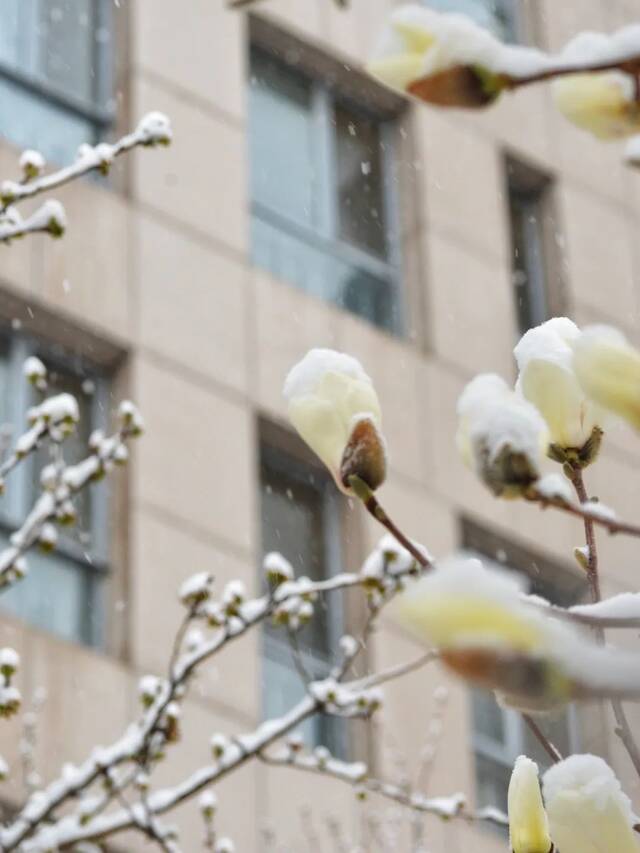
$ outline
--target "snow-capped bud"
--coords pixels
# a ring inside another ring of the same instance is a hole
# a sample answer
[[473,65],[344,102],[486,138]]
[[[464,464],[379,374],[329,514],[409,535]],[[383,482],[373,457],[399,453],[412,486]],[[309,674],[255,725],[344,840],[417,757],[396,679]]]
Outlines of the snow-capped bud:
[[138,692],[142,703],[144,707],[150,707],[160,694],[162,687],[162,681],[153,675],[146,675],[141,678],[138,685]]
[[185,647],[188,652],[192,653],[201,648],[205,641],[204,633],[199,628],[191,628],[188,632],[185,638]]
[[616,139],[640,133],[640,112],[636,96],[634,79],[631,75],[617,71],[609,71],[601,73],[585,73],[565,76],[558,79],[552,84],[552,91],[555,103],[560,112],[574,125],[591,133],[601,139]]
[[319,768],[325,768],[327,764],[331,758],[331,753],[326,747],[322,746],[318,746],[313,750],[313,754],[317,762]]
[[97,429],[92,431],[89,437],[88,444],[89,449],[94,452],[98,451],[102,445],[105,439],[105,432],[101,429]]
[[237,616],[241,605],[246,599],[246,591],[243,583],[239,580],[234,580],[227,583],[223,592],[222,601],[225,612],[228,616]]
[[198,803],[199,809],[206,820],[210,820],[214,817],[218,804],[217,797],[213,791],[205,791],[199,796]]
[[205,601],[210,597],[213,585],[214,579],[212,574],[208,572],[200,572],[187,579],[181,586],[179,592],[179,597],[182,604],[188,607],[193,607]]
[[313,617],[314,613],[314,609],[313,605],[309,602],[303,601],[298,609],[297,615],[299,620],[302,625],[308,624]]
[[129,459],[129,451],[126,445],[120,442],[115,449],[113,456],[114,463],[119,466],[123,466],[126,465]]
[[181,715],[181,709],[177,702],[172,702],[167,705],[164,714],[164,729],[167,742],[174,743],[178,741],[180,737],[179,723]]
[[16,672],[20,663],[20,659],[18,653],[13,648],[5,647],[0,650],[0,672],[8,681]]
[[42,527],[38,539],[38,543],[41,550],[45,552],[51,552],[56,546],[58,539],[58,534],[54,525],[50,523],[45,523]]
[[584,466],[594,461],[598,452],[605,418],[603,409],[595,404],[585,393],[574,370],[574,348],[579,345],[581,332],[572,321],[564,317],[556,317],[526,332],[514,350],[519,370],[517,388],[539,411],[545,420],[549,430],[551,442],[550,455],[559,462],[567,461],[576,466]]
[[75,524],[77,520],[77,511],[71,500],[66,500],[61,503],[56,512],[56,518],[59,524],[65,526],[69,526]]
[[39,176],[44,171],[45,165],[45,160],[43,156],[39,151],[31,149],[27,149],[22,152],[19,161],[19,165],[23,175],[24,180],[28,181]]
[[226,837],[219,840],[215,846],[214,853],[234,853],[235,847],[231,839]]
[[0,755],[0,781],[4,781],[8,778],[9,772],[9,767],[6,761]]
[[507,498],[521,497],[539,477],[542,463],[548,447],[549,434],[543,418],[533,405],[511,390],[501,378],[494,374],[482,374],[473,379],[465,388],[458,401],[457,409],[459,420],[456,442],[463,460],[495,495]]
[[30,222],[36,227],[40,227],[49,233],[52,237],[57,238],[61,237],[65,232],[67,225],[67,219],[65,209],[61,203],[52,199],[48,199],[30,218]]
[[299,597],[304,601],[313,603],[317,600],[318,594],[313,588],[313,582],[306,576],[301,576],[297,582],[297,586]]
[[227,737],[221,733],[217,733],[211,737],[210,744],[211,752],[215,760],[223,757],[229,746],[229,741]]
[[573,368],[582,389],[593,402],[627,420],[635,429],[640,430],[640,352],[629,344],[624,335],[616,329],[605,326],[593,326],[586,328],[573,345]]
[[122,428],[133,437],[138,437],[144,432],[144,421],[137,407],[131,401],[125,400],[120,403],[118,410],[118,419]]
[[52,491],[57,487],[58,477],[56,466],[50,463],[43,468],[40,474],[40,484],[44,491]]
[[304,739],[302,735],[298,732],[293,732],[287,736],[286,740],[286,744],[291,753],[298,754],[303,750],[304,746]]
[[170,122],[167,116],[160,112],[154,111],[145,115],[140,121],[136,129],[136,134],[139,135],[143,144],[152,146],[157,145],[162,145],[166,146],[170,144],[172,140],[172,131]]
[[343,635],[339,641],[339,647],[344,657],[349,659],[355,657],[361,647],[360,643],[351,635]]
[[385,444],[381,431],[381,411],[373,384],[358,361],[352,357],[332,350],[313,349],[290,371],[286,379],[283,393],[288,402],[288,412],[290,420],[301,436],[328,468],[340,489],[347,494],[352,494],[350,477],[359,478],[371,490],[377,489],[384,481],[386,474],[386,455]]
[[16,559],[13,564],[13,570],[14,574],[17,579],[23,579],[28,573],[28,565],[27,561],[25,557],[21,556]]
[[543,792],[553,841],[562,853],[613,853],[638,853],[637,836],[633,828],[635,820],[630,802],[613,771],[602,758],[591,755],[574,755],[552,766],[543,776]]
[[140,772],[136,774],[134,781],[134,786],[140,791],[145,791],[149,790],[151,782],[150,781],[150,777],[148,773],[144,771],[140,771]]
[[11,717],[19,710],[21,702],[21,695],[18,689],[12,685],[6,685],[0,688],[0,717],[5,718]]
[[47,372],[46,367],[40,359],[34,356],[30,356],[25,361],[23,367],[23,373],[29,382],[40,390],[46,389]]
[[485,29],[478,26],[468,17],[454,14],[444,14],[416,5],[405,5],[393,10],[390,16],[389,25],[368,68],[371,74],[386,84],[402,92],[409,93],[427,102],[446,107],[483,107],[495,100],[508,83],[506,68],[499,65],[505,47]]
[[224,626],[226,623],[226,617],[220,604],[216,602],[208,602],[204,607],[202,611],[207,621],[208,627],[217,628]]
[[511,850],[515,853],[551,853],[552,844],[549,832],[547,816],[543,805],[539,782],[537,764],[521,754],[516,760],[511,777],[508,792],[508,812]]
[[265,575],[269,584],[275,587],[285,582],[293,580],[294,576],[294,572],[290,563],[278,552],[271,552],[264,556],[263,565]]

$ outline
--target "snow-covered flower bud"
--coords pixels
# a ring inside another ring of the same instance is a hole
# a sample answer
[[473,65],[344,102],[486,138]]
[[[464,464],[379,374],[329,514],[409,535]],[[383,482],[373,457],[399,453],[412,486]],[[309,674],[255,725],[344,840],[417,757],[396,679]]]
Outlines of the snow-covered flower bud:
[[631,75],[614,70],[601,73],[582,73],[558,78],[552,85],[553,97],[557,108],[571,123],[601,139],[607,140],[630,136],[640,132],[640,111],[636,97],[634,79]]
[[185,639],[185,647],[188,652],[192,653],[201,648],[205,641],[204,633],[199,628],[191,628],[187,633]]
[[152,675],[146,675],[141,678],[138,684],[138,691],[140,699],[144,707],[150,707],[160,694],[162,687],[162,683],[160,679]]
[[309,577],[305,576],[301,576],[297,581],[297,587],[300,598],[304,601],[307,601],[312,603],[316,601],[318,597],[318,593],[313,588],[313,583]]
[[291,753],[296,754],[300,753],[304,747],[304,739],[301,733],[297,732],[293,732],[288,735],[286,739],[286,744]]
[[56,512],[56,519],[60,525],[67,526],[73,525],[77,520],[77,511],[71,500],[66,500],[61,503]]
[[0,688],[0,718],[7,718],[12,716],[19,710],[21,703],[21,695],[18,689],[12,685],[5,685]]
[[23,367],[23,372],[28,381],[40,390],[46,389],[47,373],[45,365],[40,359],[35,356],[30,356],[25,361]]
[[297,615],[301,625],[307,624],[312,620],[314,613],[314,608],[312,604],[307,601],[303,601],[298,608]]
[[321,745],[314,748],[313,754],[317,762],[319,768],[325,768],[327,764],[331,758],[331,754],[329,750],[324,746]]
[[18,653],[13,648],[5,647],[0,650],[0,672],[7,681],[16,673],[20,663],[20,659]]
[[271,552],[264,556],[263,567],[266,578],[270,585],[276,587],[283,583],[294,579],[294,572],[290,563],[279,552]]
[[511,777],[508,792],[508,806],[510,845],[513,853],[551,853],[552,844],[549,832],[547,816],[543,805],[538,776],[538,766],[526,756],[521,755],[516,760]]
[[229,746],[229,741],[228,737],[220,733],[212,735],[210,742],[210,748],[214,759],[219,759],[223,757]]
[[31,149],[27,149],[22,152],[19,161],[19,165],[25,181],[29,181],[41,175],[45,167],[45,160],[43,156],[39,151]]
[[57,238],[62,237],[67,227],[67,219],[65,209],[61,203],[53,199],[49,199],[29,218],[32,225],[39,227],[48,232],[50,236]]
[[168,743],[174,743],[178,741],[180,737],[179,723],[181,715],[181,708],[177,702],[172,702],[167,705],[164,713],[165,735]]
[[357,477],[371,490],[377,489],[384,481],[386,474],[386,451],[381,429],[381,413],[378,399],[371,380],[355,358],[332,350],[324,349],[313,349],[290,371],[286,379],[283,392],[288,404],[289,418],[301,436],[327,467],[341,490],[348,494],[352,493],[350,478]]
[[566,317],[557,317],[527,331],[514,350],[519,370],[517,390],[539,410],[547,424],[551,438],[550,455],[559,462],[567,461],[574,465],[584,466],[595,460],[600,444],[605,416],[603,409],[595,404],[585,393],[575,373],[573,351],[581,335],[580,329]]
[[216,794],[212,791],[204,791],[200,796],[198,800],[198,806],[204,818],[209,821],[214,817],[218,803]]
[[41,550],[45,552],[51,552],[56,546],[58,539],[58,534],[54,525],[50,523],[45,523],[42,527],[38,539],[38,543]]
[[354,793],[358,801],[364,801],[367,799],[368,793],[366,786],[361,784],[354,786]]
[[234,580],[227,583],[223,592],[222,601],[225,612],[229,616],[237,616],[239,612],[240,607],[246,599],[246,591],[243,582],[239,580]]
[[136,774],[134,781],[134,786],[140,791],[145,791],[149,790],[151,782],[150,777],[148,773],[144,771],[141,771]]
[[459,419],[456,442],[463,460],[495,495],[507,498],[520,497],[539,478],[542,462],[548,448],[549,434],[543,418],[534,406],[510,389],[501,377],[494,374],[483,374],[476,377],[465,387],[458,401],[457,409]]
[[52,491],[56,488],[58,481],[58,476],[56,466],[50,463],[43,468],[40,474],[40,484],[44,491]]
[[28,573],[28,564],[26,558],[21,556],[14,561],[13,566],[13,572],[17,580],[18,579],[23,579]]
[[188,607],[193,607],[209,599],[211,594],[214,578],[212,574],[208,572],[199,572],[186,580],[181,586],[179,592],[179,598],[182,604]]
[[620,416],[630,423],[635,429],[640,430],[640,352],[629,344],[624,335],[616,329],[605,326],[593,326],[586,328],[573,345],[573,366],[578,380],[583,390],[593,402]]
[[226,621],[226,616],[221,606],[218,602],[208,602],[204,607],[202,611],[207,621],[208,626],[214,628],[219,628],[225,625]]
[[123,443],[119,443],[116,447],[113,454],[113,459],[114,463],[118,466],[124,466],[128,463],[129,459],[129,451],[127,446]]
[[122,429],[126,431],[129,436],[136,437],[140,436],[144,430],[144,421],[137,407],[130,401],[126,400],[121,402],[118,408],[118,419]]
[[157,145],[162,145],[166,146],[170,144],[172,140],[172,131],[169,119],[165,114],[157,111],[153,111],[145,115],[140,121],[135,131],[140,137],[143,144],[152,146]]
[[360,643],[352,636],[346,634],[340,637],[339,644],[340,650],[344,657],[348,659],[354,658],[361,648]]
[[218,841],[215,847],[214,853],[235,853],[235,846],[230,838],[224,837]]
[[562,853],[613,853],[638,853],[637,835],[633,828],[635,820],[630,802],[613,771],[602,758],[591,755],[573,755],[548,769],[543,778],[543,792],[553,841]]
[[391,13],[388,27],[368,68],[371,74],[394,89],[411,94],[427,102],[446,107],[483,107],[495,100],[508,83],[507,65],[501,66],[500,61],[505,51],[505,47],[485,29],[478,26],[468,17],[455,14],[443,14],[416,4],[400,6]]
[[101,429],[96,429],[91,432],[88,441],[88,445],[89,449],[93,452],[99,451],[105,439],[105,432]]

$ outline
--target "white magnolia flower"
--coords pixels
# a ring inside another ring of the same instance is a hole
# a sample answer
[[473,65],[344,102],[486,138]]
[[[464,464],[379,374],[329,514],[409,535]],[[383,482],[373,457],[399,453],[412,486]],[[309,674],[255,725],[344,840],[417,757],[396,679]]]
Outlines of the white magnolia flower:
[[585,329],[580,337],[574,343],[573,348],[574,352],[573,365],[576,375],[584,391],[596,403],[622,417],[636,428],[640,430],[640,352],[630,345],[623,334],[614,328],[603,326],[593,326]]
[[506,497],[517,497],[539,477],[541,464],[549,444],[549,435],[544,419],[533,405],[512,391],[501,377],[494,374],[482,374],[473,379],[465,388],[459,399],[457,407],[459,422],[456,439],[458,448],[466,464],[473,469],[494,493]]
[[548,425],[552,443],[563,449],[583,449],[596,430],[602,429],[604,412],[585,393],[575,374],[573,364],[573,347],[581,333],[577,326],[567,318],[558,316],[526,332],[514,350],[519,369],[517,390],[539,410]]
[[615,139],[640,133],[640,106],[636,100],[634,79],[629,75],[618,71],[609,71],[602,73],[587,73],[571,75],[557,79],[553,84],[552,89],[556,105],[562,114],[575,125],[590,132],[600,139]]
[[510,781],[508,792],[508,810],[511,850],[515,853],[550,853],[552,846],[546,813],[543,805],[538,776],[538,766],[526,756],[521,755],[516,760]]
[[288,412],[290,420],[301,436],[332,473],[339,488],[346,493],[350,493],[349,476],[356,475],[372,489],[378,488],[385,479],[386,469],[385,446],[381,431],[381,414],[379,402],[371,380],[357,360],[349,355],[326,349],[313,349],[290,371],[286,379],[283,393],[288,402]]
[[552,837],[557,848],[564,853],[638,853],[640,846],[637,836],[633,829],[634,819],[629,799],[623,792],[619,782],[612,770],[603,759],[592,755],[573,755],[547,770],[543,778],[543,790]]

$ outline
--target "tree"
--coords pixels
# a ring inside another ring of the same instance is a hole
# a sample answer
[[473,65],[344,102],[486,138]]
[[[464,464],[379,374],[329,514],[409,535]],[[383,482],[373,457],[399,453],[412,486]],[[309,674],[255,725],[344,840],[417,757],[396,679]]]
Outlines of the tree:
[[[518,584],[476,561],[461,560],[442,566],[385,511],[376,494],[386,475],[386,450],[377,393],[362,366],[349,355],[314,349],[292,369],[283,386],[292,424],[331,472],[339,489],[355,500],[385,530],[381,542],[359,570],[318,582],[295,576],[287,557],[273,552],[264,558],[265,593],[251,598],[240,581],[232,581],[217,593],[211,573],[194,574],[178,591],[184,610],[164,679],[148,675],[139,681],[140,714],[112,745],[94,750],[79,767],[68,767],[45,788],[34,782],[27,799],[0,831],[0,851],[34,853],[56,850],[96,851],[124,829],[137,829],[165,851],[178,851],[178,838],[162,818],[183,801],[199,795],[205,849],[232,852],[233,842],[219,834],[215,784],[251,760],[324,775],[353,788],[358,799],[380,795],[415,812],[459,820],[509,823],[514,853],[549,853],[556,842],[564,853],[583,850],[587,838],[595,850],[635,851],[634,817],[611,769],[594,756],[563,756],[541,731],[535,717],[571,700],[606,699],[614,708],[618,734],[640,775],[640,754],[621,702],[640,699],[640,656],[602,644],[605,629],[640,628],[640,594],[629,593],[601,602],[596,529],[639,537],[640,529],[587,495],[583,470],[596,463],[610,411],[640,428],[640,355],[616,330],[598,328],[580,330],[567,318],[556,318],[526,334],[515,351],[521,374],[515,391],[496,375],[480,375],[466,388],[459,401],[458,447],[470,466],[497,499],[516,499],[581,518],[587,544],[574,553],[589,582],[592,604],[565,609],[523,594]],[[536,766],[525,758],[515,763],[506,816],[493,809],[472,810],[462,795],[432,798],[405,784],[375,778],[363,762],[343,762],[321,746],[309,753],[295,730],[315,713],[370,720],[383,703],[382,685],[436,661],[520,711],[554,764],[544,777],[542,802]],[[461,18],[415,9],[392,15],[393,38],[372,67],[381,78],[433,104],[477,108],[516,88],[552,78],[564,78],[556,92],[560,108],[581,125],[601,135],[628,135],[640,130],[640,33],[633,27],[601,42],[580,40],[556,58],[500,44]],[[197,673],[241,637],[269,620],[286,635],[306,694],[282,716],[233,737],[214,735],[202,766],[171,788],[157,788],[153,773],[168,751],[180,748],[183,702]],[[64,443],[79,420],[77,402],[69,395],[47,396],[47,368],[33,356],[25,364],[25,377],[43,396],[29,415],[29,426],[0,465],[1,480],[38,448],[50,447],[52,461],[41,471],[42,494],[0,558],[0,582],[5,588],[23,579],[29,548],[54,549],[59,525],[74,523],[76,493],[127,460],[127,442],[143,433],[142,419],[132,402],[121,403],[113,436],[92,435],[86,460],[71,466],[64,461]],[[93,170],[107,171],[114,158],[138,145],[168,144],[172,136],[167,118],[154,112],[114,145],[85,146],[73,166],[45,176],[38,152],[25,152],[21,158],[22,180],[0,186],[0,243],[41,231],[60,237],[66,224],[62,206],[51,200],[24,221],[14,206]],[[316,601],[329,592],[357,591],[366,603],[366,618],[358,636],[342,636],[339,657],[322,679],[307,673],[298,645],[298,631],[313,618]],[[396,599],[404,619],[428,644],[423,655],[389,669],[358,676],[353,671],[384,608]],[[21,663],[14,650],[0,649],[0,717],[19,713],[21,699],[12,681]],[[541,465],[546,455],[560,466],[559,472],[544,476]]]

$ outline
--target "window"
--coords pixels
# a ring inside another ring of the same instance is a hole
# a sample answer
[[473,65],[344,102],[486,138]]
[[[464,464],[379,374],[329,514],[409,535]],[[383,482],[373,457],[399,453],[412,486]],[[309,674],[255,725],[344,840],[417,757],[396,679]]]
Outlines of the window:
[[0,129],[17,147],[37,147],[49,161],[60,164],[73,160],[79,145],[84,142],[95,142],[111,120],[111,4],[92,0],[3,0],[0,33]]
[[552,260],[553,240],[550,231],[555,228],[552,206],[552,185],[550,180],[531,169],[509,159],[506,166],[508,197],[512,268],[517,323],[520,334],[540,324],[561,311],[562,288],[560,282],[552,280],[558,266]]
[[[518,755],[525,754],[537,762],[542,771],[549,766],[548,756],[517,712],[501,708],[491,693],[477,689],[471,689],[472,723],[476,781],[476,799],[479,807],[494,806],[506,811],[508,787],[513,764]],[[578,602],[585,592],[584,578],[567,569],[536,558],[519,547],[508,544],[470,522],[464,522],[462,539],[465,551],[482,559],[485,564],[493,562],[527,575],[531,582],[530,592],[544,597],[553,603],[565,606]],[[565,754],[575,751],[577,747],[576,718],[575,710],[571,707],[565,712],[536,720],[547,737]]]
[[[313,580],[320,580],[340,571],[340,527],[337,489],[324,473],[271,446],[263,445],[261,452],[261,524],[263,553],[278,551],[289,560],[298,576],[306,575]],[[263,708],[265,719],[280,716],[303,696],[303,681],[293,665],[292,651],[284,629],[267,624],[264,631],[263,683]],[[336,654],[342,624],[341,597],[328,595],[316,601],[314,619],[298,633],[301,658],[306,671],[314,678],[326,677]],[[336,754],[345,755],[346,740],[343,722],[333,717],[320,715],[308,721],[301,729],[309,745],[324,744]]]
[[447,12],[454,12],[466,15],[478,24],[489,30],[500,39],[507,42],[515,42],[521,40],[521,19],[518,0],[423,0],[423,4],[438,11]]
[[252,210],[252,252],[254,264],[318,297],[334,303],[392,332],[400,329],[400,311],[397,295],[397,272],[393,263],[393,199],[387,164],[391,155],[393,123],[360,112],[321,82],[292,69],[263,50],[251,50],[250,139]]
[[[108,560],[107,485],[102,482],[93,485],[74,500],[78,515],[78,523],[69,529],[59,528],[59,542],[53,554],[43,554],[34,548],[28,555],[29,573],[25,579],[0,595],[0,604],[31,623],[67,639],[100,646],[103,640],[102,609],[103,584]],[[65,460],[72,463],[86,457],[89,433],[107,425],[108,387],[106,379],[83,363],[52,351],[33,339],[13,337],[0,340],[0,404],[10,425],[9,443],[24,431],[26,410],[39,399],[23,375],[22,367],[26,357],[35,353],[43,359],[49,369],[49,394],[69,392],[79,401],[80,418],[77,433],[62,444]],[[39,472],[50,456],[51,447],[44,446],[29,459],[19,465],[8,477],[6,494],[0,499],[0,548],[7,546],[10,533],[20,525],[39,494]]]

